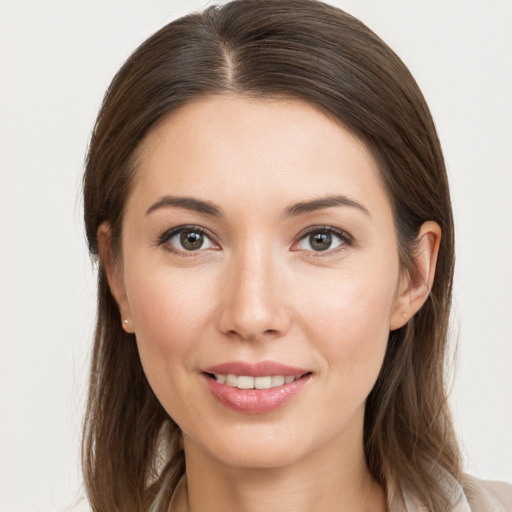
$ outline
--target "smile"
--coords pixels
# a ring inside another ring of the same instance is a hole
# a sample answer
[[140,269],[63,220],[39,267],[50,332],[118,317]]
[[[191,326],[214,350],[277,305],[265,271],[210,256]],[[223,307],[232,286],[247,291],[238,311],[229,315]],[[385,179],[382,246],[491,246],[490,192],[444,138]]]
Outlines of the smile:
[[259,414],[268,413],[280,408],[295,398],[308,385],[314,373],[305,369],[297,368],[270,361],[264,361],[258,363],[234,362],[226,363],[203,369],[201,373],[211,394],[224,406],[236,412],[248,414]]
[[301,377],[278,375],[259,376],[257,377],[242,375],[238,376],[233,374],[214,374],[215,380],[220,383],[232,387],[240,389],[268,389],[285,385],[283,384],[288,384]]

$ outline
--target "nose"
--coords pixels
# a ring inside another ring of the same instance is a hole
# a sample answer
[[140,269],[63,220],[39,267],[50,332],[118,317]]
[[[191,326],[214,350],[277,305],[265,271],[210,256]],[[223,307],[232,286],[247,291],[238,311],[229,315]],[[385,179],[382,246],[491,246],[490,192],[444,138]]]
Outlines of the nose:
[[253,341],[257,340],[278,338],[286,333],[290,326],[290,316],[286,301],[286,296],[282,269],[269,251],[264,249],[257,250],[253,247],[246,250],[238,256],[233,257],[226,269],[222,286],[220,310],[217,319],[219,330],[229,337]]

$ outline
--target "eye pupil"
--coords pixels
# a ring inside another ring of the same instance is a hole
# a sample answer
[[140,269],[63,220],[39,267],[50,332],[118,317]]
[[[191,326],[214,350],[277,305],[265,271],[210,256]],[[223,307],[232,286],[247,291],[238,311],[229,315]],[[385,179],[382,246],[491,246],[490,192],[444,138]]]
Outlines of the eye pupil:
[[203,244],[203,238],[204,240],[203,234],[191,231],[186,232],[182,232],[180,236],[180,241],[183,247],[187,250],[197,250],[201,248]]
[[317,251],[323,251],[329,249],[332,243],[332,235],[326,232],[322,233],[318,232],[310,235],[310,244],[313,249]]

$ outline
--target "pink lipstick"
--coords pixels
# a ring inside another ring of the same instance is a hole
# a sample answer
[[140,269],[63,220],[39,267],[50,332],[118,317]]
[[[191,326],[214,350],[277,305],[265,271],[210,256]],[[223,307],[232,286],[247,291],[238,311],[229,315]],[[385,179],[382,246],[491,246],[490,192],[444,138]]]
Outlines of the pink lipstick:
[[311,377],[312,372],[306,369],[293,367],[270,361],[263,361],[255,364],[239,361],[235,361],[204,368],[202,372],[209,389],[216,398],[224,405],[233,410],[248,414],[261,414],[273,411],[284,405],[294,398],[305,386]]

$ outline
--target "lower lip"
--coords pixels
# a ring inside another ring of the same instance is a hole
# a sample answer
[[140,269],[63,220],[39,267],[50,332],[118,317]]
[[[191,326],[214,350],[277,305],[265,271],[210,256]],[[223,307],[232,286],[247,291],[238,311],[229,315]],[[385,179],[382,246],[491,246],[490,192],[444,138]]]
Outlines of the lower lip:
[[299,379],[284,385],[266,389],[253,389],[245,390],[223,384],[218,382],[213,378],[203,375],[211,392],[222,404],[235,411],[247,414],[261,414],[273,411],[285,405],[304,389],[305,385],[310,379],[311,375],[307,374]]

